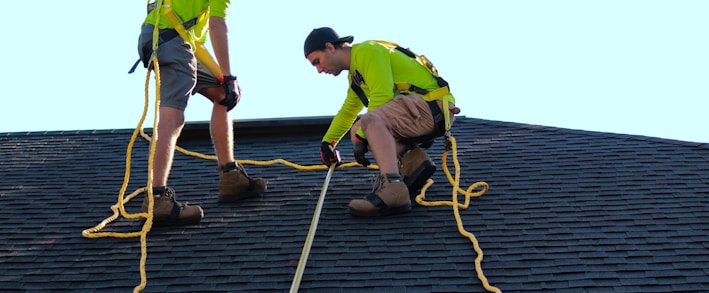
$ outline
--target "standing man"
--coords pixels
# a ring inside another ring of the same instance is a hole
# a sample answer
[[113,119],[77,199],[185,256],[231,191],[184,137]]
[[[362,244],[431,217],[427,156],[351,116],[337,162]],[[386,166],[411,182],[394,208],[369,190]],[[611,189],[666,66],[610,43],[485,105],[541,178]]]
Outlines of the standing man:
[[[364,154],[370,150],[379,166],[379,175],[372,192],[363,198],[350,201],[349,208],[351,214],[358,217],[376,217],[404,213],[411,210],[411,195],[416,195],[437,168],[421,147],[429,147],[434,139],[445,134],[460,109],[454,106],[455,101],[448,89],[448,83],[438,76],[437,71],[427,59],[393,43],[382,41],[367,41],[352,45],[353,36],[341,37],[330,27],[321,27],[311,31],[304,42],[304,55],[320,74],[324,72],[336,76],[347,69],[350,85],[344,103],[333,119],[322,140],[320,150],[322,163],[328,166],[335,161],[334,148],[349,130],[351,140],[354,146],[354,156],[357,162],[365,166],[371,164]],[[359,113],[366,106],[369,111],[355,122]]]
[[[160,101],[156,135],[157,140],[153,165],[154,223],[158,225],[180,225],[200,222],[204,214],[200,206],[183,204],[176,201],[174,189],[166,185],[172,164],[177,140],[184,125],[184,111],[190,96],[199,93],[209,99],[213,104],[210,126],[210,133],[218,160],[219,190],[219,202],[231,202],[260,195],[266,189],[267,181],[261,178],[252,179],[241,165],[237,164],[234,157],[233,121],[229,112],[236,105],[240,98],[240,89],[236,78],[231,72],[228,45],[227,26],[225,20],[230,0],[165,0],[162,7],[155,7],[155,3],[148,4],[148,14],[143,24],[139,39],[138,50],[145,67],[152,69],[151,59],[153,52],[153,33],[156,25],[159,30],[156,53],[160,71]],[[205,42],[208,33],[218,66],[223,76],[216,76],[195,57],[196,46]],[[143,201],[142,212],[148,212],[148,197]],[[185,29],[187,38],[180,37],[179,31]]]

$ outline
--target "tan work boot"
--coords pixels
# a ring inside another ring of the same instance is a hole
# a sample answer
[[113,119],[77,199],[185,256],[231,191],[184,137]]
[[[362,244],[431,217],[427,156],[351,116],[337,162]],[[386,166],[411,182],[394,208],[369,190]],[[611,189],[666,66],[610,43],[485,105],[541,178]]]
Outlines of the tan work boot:
[[411,196],[416,196],[427,181],[434,173],[436,169],[435,163],[430,158],[427,153],[418,147],[406,147],[399,157],[399,170],[404,182],[409,190]]
[[411,203],[408,190],[406,186],[401,180],[399,174],[387,174],[385,175],[379,175],[375,181],[373,191],[362,199],[351,200],[349,204],[349,211],[353,216],[362,217],[375,217],[391,215],[409,212],[411,209]]
[[260,196],[267,188],[267,181],[262,178],[250,178],[243,167],[235,162],[233,162],[221,167],[220,166],[219,179],[219,202],[224,203],[229,202],[233,202],[241,200]]
[[[200,206],[183,204],[176,201],[174,188],[168,187],[157,187],[153,189],[154,200],[153,211],[153,223],[155,226],[182,225],[191,224],[200,222],[203,217],[203,211]],[[142,206],[142,213],[148,213],[149,200],[146,193]]]

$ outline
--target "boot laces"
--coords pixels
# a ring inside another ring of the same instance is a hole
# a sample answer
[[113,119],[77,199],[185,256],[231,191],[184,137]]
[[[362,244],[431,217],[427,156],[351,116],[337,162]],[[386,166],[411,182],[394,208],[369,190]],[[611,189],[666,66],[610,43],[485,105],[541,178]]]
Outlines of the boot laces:
[[237,164],[236,170],[237,170],[241,173],[248,178],[248,174],[243,166],[239,164],[238,166]]
[[165,190],[164,194],[161,195],[161,197],[169,198],[173,200],[175,200],[175,193],[174,189],[170,187],[166,187]]
[[172,202],[182,208],[183,207],[187,206],[188,203],[187,202],[181,203],[176,200],[176,194],[173,188],[171,187],[166,187],[165,190],[164,194],[161,196],[170,199],[171,199]]
[[372,183],[372,192],[376,192],[382,189],[385,179],[384,175],[380,174],[377,174],[371,179]]

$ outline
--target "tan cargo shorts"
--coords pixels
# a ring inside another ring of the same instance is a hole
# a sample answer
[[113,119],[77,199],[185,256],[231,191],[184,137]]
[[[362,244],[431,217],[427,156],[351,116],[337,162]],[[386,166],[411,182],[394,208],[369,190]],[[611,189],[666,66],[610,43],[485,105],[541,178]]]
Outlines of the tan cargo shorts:
[[[367,115],[376,115],[382,118],[385,122],[386,126],[393,135],[394,139],[398,142],[402,138],[414,138],[432,134],[436,129],[435,122],[429,104],[419,95],[413,93],[408,95],[399,95],[389,102],[367,113]],[[451,126],[454,121],[454,114],[461,112],[453,103],[449,103],[449,111]],[[443,109],[441,101],[437,101],[439,109]],[[359,129],[359,120],[353,130]]]

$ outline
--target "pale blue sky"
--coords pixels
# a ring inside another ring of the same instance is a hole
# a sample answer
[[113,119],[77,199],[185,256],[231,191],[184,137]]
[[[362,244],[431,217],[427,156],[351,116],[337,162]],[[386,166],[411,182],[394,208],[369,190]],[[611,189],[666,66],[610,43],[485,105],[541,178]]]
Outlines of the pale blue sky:
[[[302,55],[303,38],[315,27],[331,26],[342,35],[355,35],[355,42],[371,39],[394,41],[430,58],[448,81],[465,116],[485,119],[606,132],[632,134],[709,143],[709,37],[709,1],[597,0],[593,1],[408,1],[306,2],[305,1],[234,1],[227,20],[230,30],[232,67],[245,94],[234,112],[234,119],[252,119],[333,115],[342,103],[347,86],[346,76],[319,75]],[[107,129],[132,129],[136,127],[143,109],[146,71],[141,68],[131,76],[126,72],[137,58],[136,40],[145,11],[145,1],[44,1],[31,2],[11,1],[4,4],[5,44],[1,49],[6,61],[0,103],[0,132]],[[191,99],[186,115],[187,121],[208,121],[212,105],[199,95]],[[144,126],[152,127],[152,109]]]

